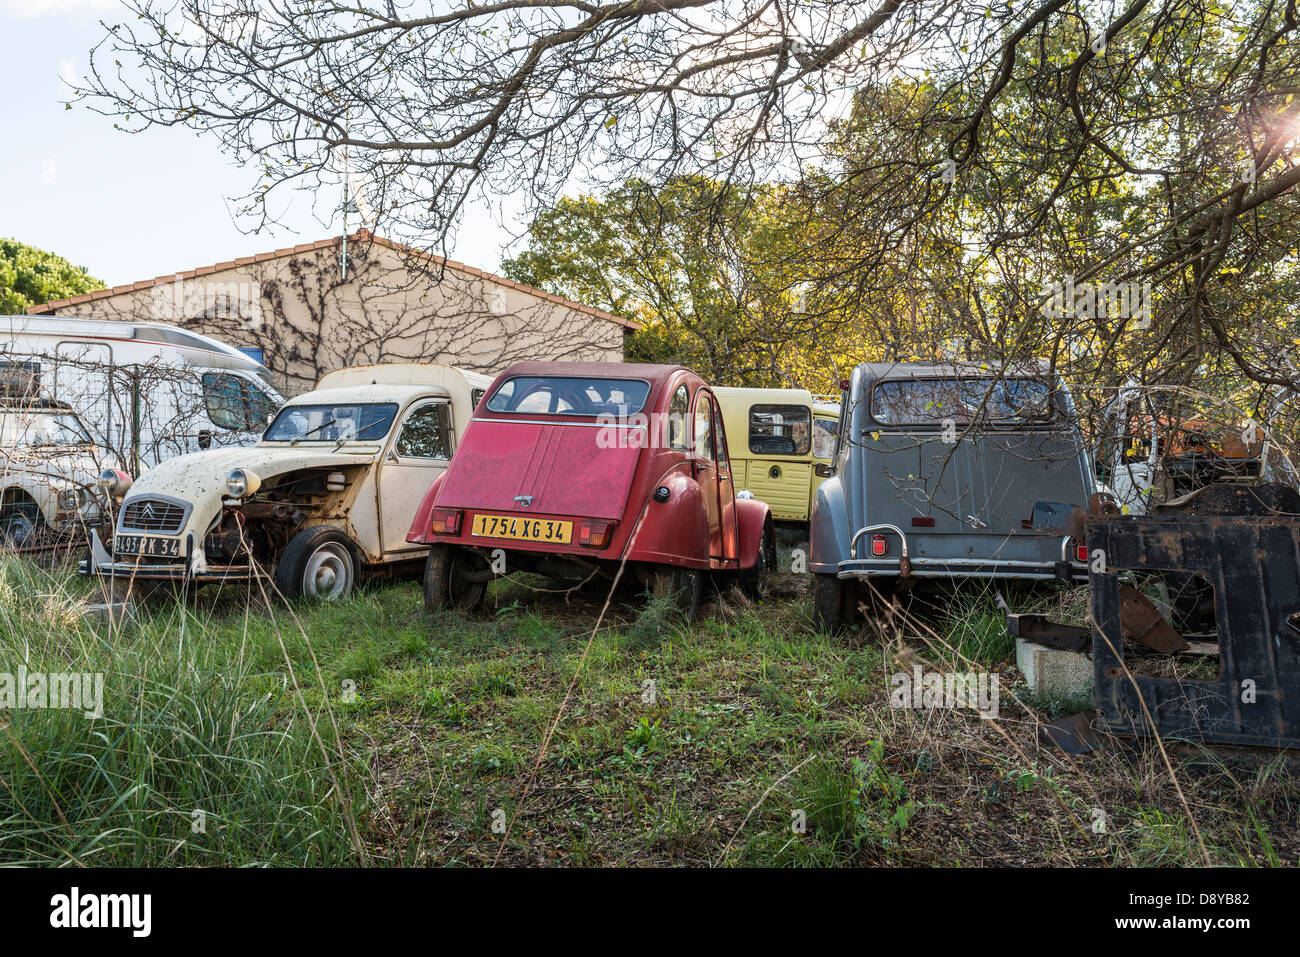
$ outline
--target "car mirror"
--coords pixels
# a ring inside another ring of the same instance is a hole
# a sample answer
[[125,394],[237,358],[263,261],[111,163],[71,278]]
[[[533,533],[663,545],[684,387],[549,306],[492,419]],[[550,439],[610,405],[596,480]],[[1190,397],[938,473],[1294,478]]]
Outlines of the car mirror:
[[822,478],[831,477],[834,473],[834,468],[831,464],[825,463],[817,463],[814,468],[815,475]]

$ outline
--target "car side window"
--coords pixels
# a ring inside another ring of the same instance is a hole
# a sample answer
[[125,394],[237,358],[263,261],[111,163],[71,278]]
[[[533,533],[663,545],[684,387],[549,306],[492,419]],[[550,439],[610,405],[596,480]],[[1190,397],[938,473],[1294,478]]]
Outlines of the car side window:
[[400,457],[447,460],[451,458],[448,406],[444,403],[432,403],[416,409],[407,416],[395,444],[395,450]]
[[220,428],[237,431],[245,430],[247,426],[247,408],[239,379],[231,375],[208,373],[202,377],[206,407],[209,419]]
[[720,470],[730,472],[729,458],[726,435],[720,407],[713,403],[713,429],[715,436],[715,443],[717,455],[717,460]]
[[269,416],[277,410],[278,404],[252,383],[239,376],[229,374],[205,373],[202,377],[205,403],[209,419],[219,427],[227,430],[260,432],[265,428]]
[[823,417],[816,417],[814,421],[813,444],[813,457],[821,459],[828,459],[833,458],[835,452],[838,421]]
[[689,391],[686,385],[682,384],[675,391],[670,403],[668,417],[668,442],[670,448],[684,451],[688,449],[687,428],[687,422],[689,411]]
[[697,458],[715,462],[715,453],[714,436],[712,426],[712,403],[707,395],[698,395],[696,403],[696,409],[694,419],[694,452]]

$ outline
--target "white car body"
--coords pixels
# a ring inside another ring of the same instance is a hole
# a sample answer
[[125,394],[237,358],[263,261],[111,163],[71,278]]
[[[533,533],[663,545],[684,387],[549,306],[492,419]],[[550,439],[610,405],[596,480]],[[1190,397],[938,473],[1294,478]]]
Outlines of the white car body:
[[[488,377],[437,364],[359,366],[324,375],[315,389],[288,402],[256,446],[205,451],[172,459],[146,472],[132,484],[119,509],[112,557],[98,540],[92,541],[92,562],[82,570],[92,574],[146,580],[233,581],[273,572],[288,594],[313,594],[313,588],[282,580],[281,562],[294,538],[313,528],[331,528],[344,536],[347,555],[335,554],[333,560],[351,564],[351,579],[402,564],[423,561],[428,547],[405,541],[413,514],[434,478],[444,470],[483,390],[491,383]],[[274,436],[323,410],[356,409],[357,419],[326,422],[332,429],[292,441],[280,441]],[[384,435],[359,439],[346,431],[365,418],[360,410],[397,406]],[[236,498],[227,484],[234,470],[241,470],[256,487]],[[437,449],[417,445],[437,433]]]
[[160,324],[50,317],[2,316],[0,322],[0,378],[12,388],[16,384],[31,394],[45,394],[70,405],[79,413],[97,444],[116,452],[119,465],[134,474],[175,456],[207,448],[250,445],[256,441],[270,414],[284,401],[270,384],[266,367],[233,347],[179,327]]
[[0,398],[0,545],[21,548],[45,543],[48,539],[63,540],[81,537],[87,529],[105,519],[107,503],[96,484],[101,470],[113,456],[91,440],[84,424],[68,406],[45,399]]

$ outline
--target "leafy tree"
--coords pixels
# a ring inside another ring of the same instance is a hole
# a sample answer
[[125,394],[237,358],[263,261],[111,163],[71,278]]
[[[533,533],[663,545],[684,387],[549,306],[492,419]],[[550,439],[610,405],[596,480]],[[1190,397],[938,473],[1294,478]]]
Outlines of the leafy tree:
[[0,239],[0,314],[20,314],[29,306],[82,294],[105,287],[103,282],[89,275],[85,268],[72,265],[69,261],[55,254],[24,244],[13,239]]
[[657,190],[633,179],[598,199],[588,196],[562,200],[534,221],[528,250],[503,265],[508,276],[645,323],[627,346],[628,360],[678,362],[696,369],[718,384],[787,386],[823,384],[829,353],[817,347],[836,336],[835,315],[818,315],[800,280],[801,255],[797,238],[780,217],[788,191],[779,186],[727,187],[703,177],[682,177]]

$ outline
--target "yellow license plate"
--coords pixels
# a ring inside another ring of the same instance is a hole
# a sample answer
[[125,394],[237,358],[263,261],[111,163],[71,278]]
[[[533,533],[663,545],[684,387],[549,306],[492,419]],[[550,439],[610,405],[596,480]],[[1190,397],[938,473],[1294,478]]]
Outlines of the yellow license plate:
[[536,519],[507,515],[476,514],[470,531],[473,536],[529,541],[554,544],[569,544],[572,539],[572,522],[542,519]]

